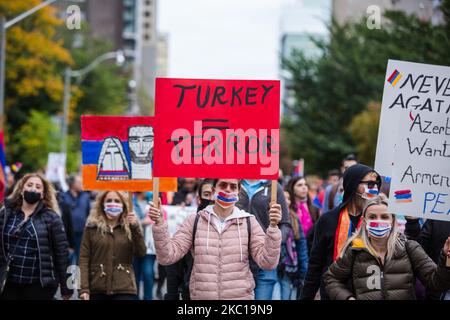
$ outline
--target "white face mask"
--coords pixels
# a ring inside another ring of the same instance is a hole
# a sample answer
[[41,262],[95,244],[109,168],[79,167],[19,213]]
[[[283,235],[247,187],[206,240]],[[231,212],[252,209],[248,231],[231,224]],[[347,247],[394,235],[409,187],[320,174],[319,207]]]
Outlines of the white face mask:
[[106,214],[112,217],[116,217],[120,215],[123,211],[123,206],[122,204],[114,203],[105,203],[104,206],[104,210]]
[[366,230],[368,231],[369,235],[375,238],[383,238],[389,235],[392,228],[392,223],[391,221],[383,220],[366,220]]

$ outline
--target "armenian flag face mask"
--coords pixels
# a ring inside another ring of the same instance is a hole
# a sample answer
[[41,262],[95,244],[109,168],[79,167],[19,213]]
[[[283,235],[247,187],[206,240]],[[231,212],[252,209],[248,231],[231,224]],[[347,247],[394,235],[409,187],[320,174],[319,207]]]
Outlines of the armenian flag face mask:
[[119,216],[123,211],[123,206],[122,204],[112,203],[108,203],[104,204],[104,210],[106,214],[113,218]]
[[235,203],[239,200],[238,193],[234,192],[229,193],[227,192],[221,191],[217,191],[214,193],[214,197],[215,203],[216,203],[224,209],[229,208],[235,205]]
[[369,188],[366,184],[364,187],[364,193],[361,194],[361,198],[368,200],[371,200],[377,197],[379,193],[378,186],[375,185],[373,188]]

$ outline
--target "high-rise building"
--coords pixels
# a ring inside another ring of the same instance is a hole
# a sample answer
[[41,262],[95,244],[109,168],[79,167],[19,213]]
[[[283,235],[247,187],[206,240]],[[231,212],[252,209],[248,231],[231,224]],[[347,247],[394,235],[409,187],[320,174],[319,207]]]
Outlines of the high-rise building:
[[[143,88],[150,98],[154,99],[155,78],[158,72],[157,67],[159,40],[156,27],[157,11],[157,0],[86,0],[84,6],[86,20],[89,24],[92,36],[107,40],[111,42],[115,50],[121,49],[130,54],[134,64],[133,81],[136,90]],[[138,107],[134,103],[131,107],[130,113],[138,113]],[[161,48],[167,52],[167,46]]]
[[84,3],[86,19],[89,24],[91,35],[94,37],[104,39],[110,41],[113,45],[114,49],[119,49],[123,47],[124,40],[123,37],[124,21],[123,17],[124,13],[124,2],[128,2],[125,0],[110,0],[106,1],[98,0],[88,0]]
[[168,43],[169,38],[168,34],[164,33],[158,35],[157,54],[157,77],[167,77],[168,75],[168,56],[169,50]]
[[132,0],[137,2],[137,8],[138,16],[136,21],[137,27],[137,31],[136,35],[137,41],[137,46],[136,50],[138,55],[136,60],[138,76],[137,77],[138,86],[144,88],[145,92],[151,97],[154,98],[155,79],[157,72],[157,51],[158,41],[156,25],[157,13],[157,0]]
[[442,0],[333,0],[333,16],[339,24],[343,24],[347,22],[358,20],[367,15],[369,6],[376,6],[380,9],[380,13],[382,13],[386,10],[399,10],[411,15],[411,14],[415,15],[421,19],[427,21],[431,21],[435,24],[443,23],[443,17],[442,13],[439,9],[439,6]]
[[[331,0],[284,0],[282,9],[280,30],[281,28],[280,41],[280,55],[281,59],[289,59],[295,49],[300,51],[306,56],[310,58],[316,57],[321,53],[312,39],[326,39],[328,36],[327,23],[329,23],[331,12]],[[295,103],[293,90],[291,88],[291,76],[283,67],[280,60],[281,98],[281,116],[289,116],[288,108]]]

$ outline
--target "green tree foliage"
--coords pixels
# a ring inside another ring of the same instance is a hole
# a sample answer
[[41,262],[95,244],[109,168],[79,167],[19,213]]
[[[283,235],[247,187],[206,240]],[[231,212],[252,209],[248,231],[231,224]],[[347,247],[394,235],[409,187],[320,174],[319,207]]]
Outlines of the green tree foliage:
[[367,109],[355,116],[350,125],[349,130],[356,144],[356,148],[357,152],[360,156],[360,161],[368,165],[373,166],[375,157],[376,148],[377,141],[381,107],[380,103],[370,103],[367,108]]
[[[295,51],[288,60],[283,61],[284,68],[292,74],[292,88],[295,93],[295,104],[281,124],[286,130],[286,139],[292,152],[293,158],[304,158],[307,173],[324,173],[331,168],[338,167],[341,160],[346,154],[357,150],[364,153],[358,155],[367,162],[372,163],[376,145],[376,138],[370,146],[362,147],[366,142],[361,130],[366,130],[368,136],[373,137],[374,133],[368,131],[376,129],[378,125],[349,130],[353,118],[365,110],[370,101],[381,101],[385,74],[388,59],[394,59],[442,65],[450,65],[450,44],[447,36],[450,24],[434,26],[429,22],[421,21],[414,16],[408,16],[401,12],[386,11],[381,29],[368,30],[365,18],[357,23],[340,26],[334,20],[329,28],[330,36],[329,41],[315,41],[324,54],[318,59],[307,58],[302,52]],[[448,12],[450,1],[444,1],[443,5]],[[375,111],[369,111],[370,116]]]
[[23,155],[20,159],[24,166],[24,170],[27,171],[31,169],[41,169],[45,168],[47,161],[47,156],[49,152],[57,152],[60,148],[60,133],[58,125],[52,121],[52,118],[47,113],[34,110],[31,111],[26,123],[22,125],[15,135],[15,143],[10,145],[8,151],[10,150],[14,153]]

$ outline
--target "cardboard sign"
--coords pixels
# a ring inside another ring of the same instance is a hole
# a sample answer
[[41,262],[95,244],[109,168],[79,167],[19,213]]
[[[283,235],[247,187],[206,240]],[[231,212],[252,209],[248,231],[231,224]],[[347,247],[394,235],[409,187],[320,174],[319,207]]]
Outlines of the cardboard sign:
[[46,177],[49,181],[54,182],[58,182],[64,192],[68,190],[67,184],[65,180],[66,157],[66,153],[55,153],[51,152],[48,154],[48,158],[46,170]]
[[395,158],[392,175],[389,204],[389,211],[395,213],[430,219],[450,221],[450,115],[444,116],[436,112],[418,113],[410,120],[408,113],[404,113],[405,119],[401,123],[400,134],[397,140],[396,149],[394,154]]
[[157,176],[259,179],[277,179],[279,167],[279,120],[280,104],[279,81],[245,80],[213,80],[157,78],[156,85],[155,115],[158,119],[157,131],[159,135],[155,137],[155,161],[154,171]]
[[[151,191],[153,187],[153,171],[154,117],[105,116],[82,116],[81,120],[82,138],[83,190],[111,190],[134,191]],[[177,191],[177,181],[173,178],[160,178],[160,191]]]
[[[375,163],[375,170],[380,174],[387,177],[391,177],[394,161],[394,151],[397,138],[400,134],[400,130],[404,129],[405,123],[419,114],[439,113],[442,117],[450,116],[450,67],[415,63],[395,60],[389,60],[388,62],[384,87]],[[408,122],[406,126],[411,125]]]

